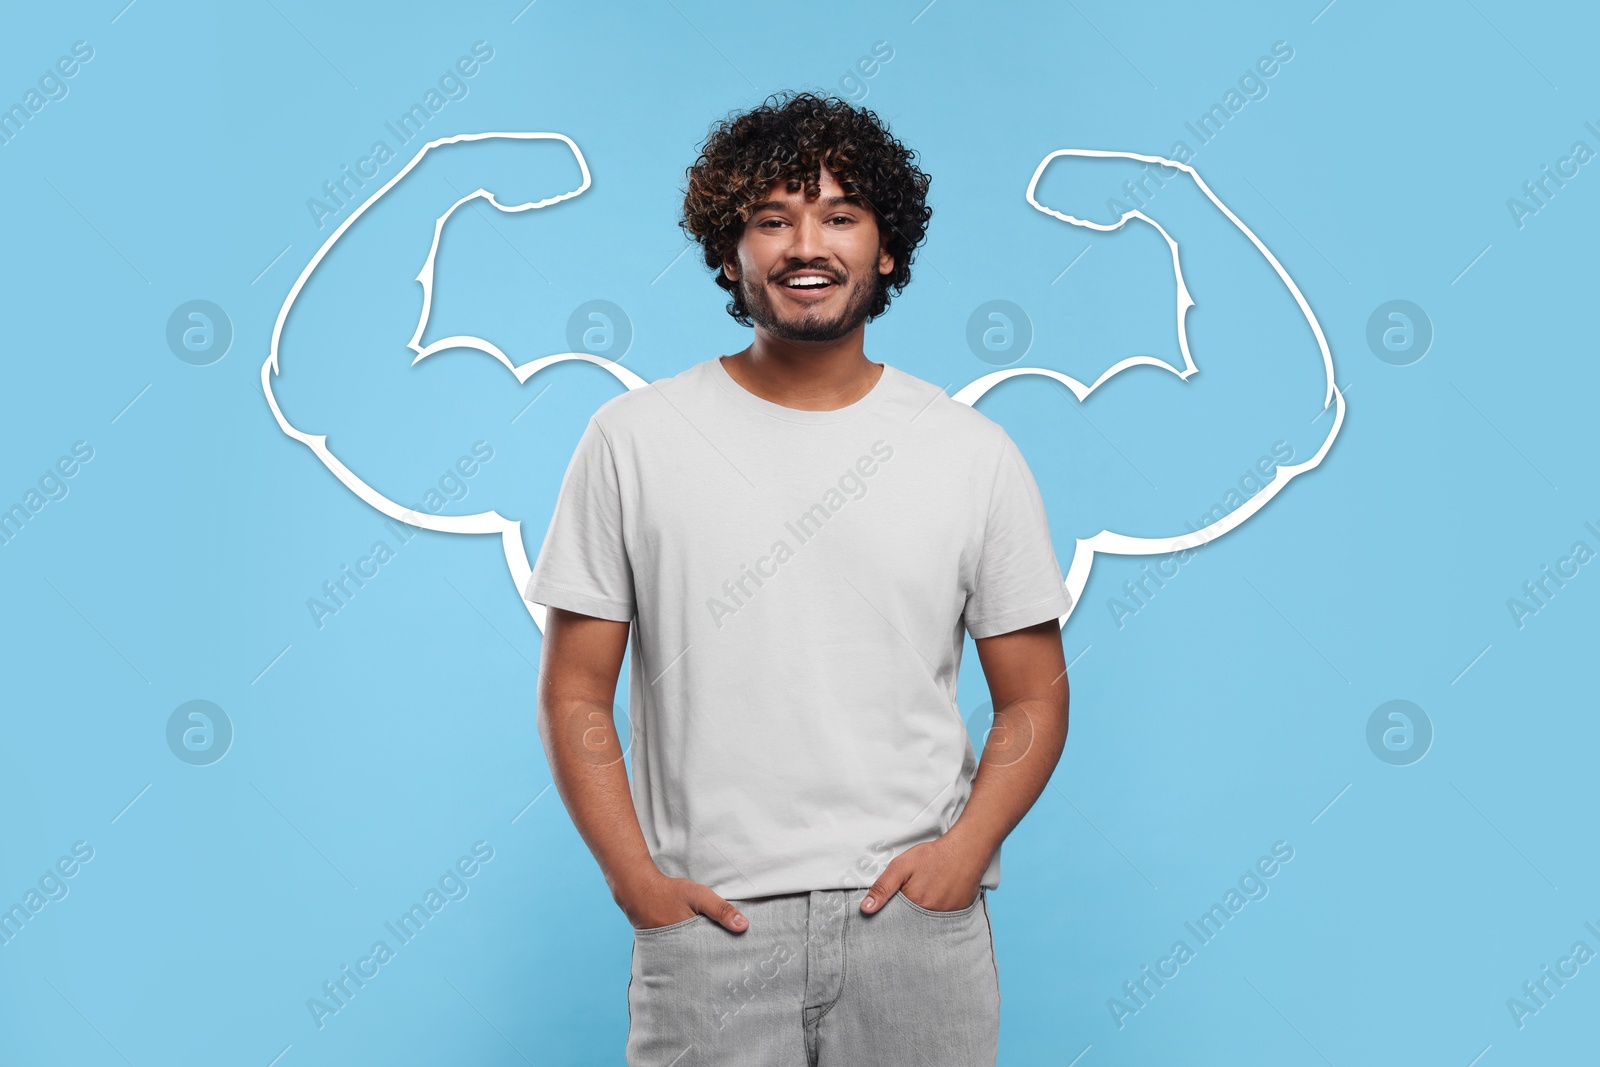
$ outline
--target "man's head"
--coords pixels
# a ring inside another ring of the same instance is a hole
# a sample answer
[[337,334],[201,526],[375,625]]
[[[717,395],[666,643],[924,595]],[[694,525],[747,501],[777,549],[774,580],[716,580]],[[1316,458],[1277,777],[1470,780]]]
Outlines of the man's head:
[[[718,285],[731,293],[727,312],[743,325],[756,324],[786,341],[832,341],[883,313],[891,297],[909,283],[912,255],[924,238],[932,209],[925,203],[930,178],[914,164],[915,153],[895,140],[872,112],[840,100],[803,93],[777,95],[750,112],[731,117],[714,128],[695,164],[690,167],[681,226],[701,247]],[[806,275],[826,282],[819,290],[794,287]]]

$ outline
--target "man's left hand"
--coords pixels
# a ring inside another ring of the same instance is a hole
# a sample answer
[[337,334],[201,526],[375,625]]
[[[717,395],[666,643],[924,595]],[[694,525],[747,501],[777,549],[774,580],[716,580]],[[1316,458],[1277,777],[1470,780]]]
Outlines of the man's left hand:
[[978,898],[981,879],[993,852],[946,833],[937,839],[915,845],[892,860],[862,900],[861,910],[868,915],[878,910],[899,890],[911,903],[930,911],[957,911],[970,907]]

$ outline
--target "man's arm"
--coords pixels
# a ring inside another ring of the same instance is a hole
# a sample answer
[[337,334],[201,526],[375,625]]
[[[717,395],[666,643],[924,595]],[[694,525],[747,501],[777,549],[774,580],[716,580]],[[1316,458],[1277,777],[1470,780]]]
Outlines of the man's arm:
[[960,910],[976,900],[981,877],[996,849],[1038,799],[1060,759],[1068,729],[1069,692],[1058,620],[1049,620],[1037,625],[974,641],[996,711],[967,803],[951,828],[938,839],[914,846],[892,860],[862,902],[862,911],[875,912],[898,888],[920,906],[937,911]]
[[745,917],[710,888],[687,879],[668,878],[655,866],[640,828],[612,711],[616,686],[631,624],[549,607],[541,656],[538,698],[538,728],[557,789],[573,821],[598,863],[615,900],[635,928],[655,928],[702,914],[737,932],[746,927]]

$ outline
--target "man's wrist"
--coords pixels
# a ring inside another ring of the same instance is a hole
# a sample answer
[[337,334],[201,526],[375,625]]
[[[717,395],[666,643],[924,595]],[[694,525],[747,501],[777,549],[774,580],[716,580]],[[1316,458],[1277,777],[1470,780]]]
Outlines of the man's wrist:
[[640,863],[631,864],[613,871],[606,872],[606,880],[614,898],[620,901],[623,897],[630,896],[636,891],[665,876],[650,859]]
[[943,836],[946,841],[959,850],[971,856],[980,871],[986,869],[995,852],[999,847],[1005,835],[994,828],[986,827],[975,820],[964,816],[959,818]]

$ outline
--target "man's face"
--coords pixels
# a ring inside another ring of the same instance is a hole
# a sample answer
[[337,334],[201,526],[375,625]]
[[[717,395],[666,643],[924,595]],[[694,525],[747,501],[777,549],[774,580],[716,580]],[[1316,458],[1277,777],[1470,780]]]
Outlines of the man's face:
[[868,203],[848,197],[832,173],[825,167],[820,170],[820,194],[816,200],[806,201],[803,190],[788,192],[782,179],[769,186],[766,200],[750,215],[733,257],[723,264],[726,276],[738,283],[753,324],[781,339],[791,341],[833,341],[854,331],[865,319],[875,296],[879,276],[894,270],[894,258],[883,249],[876,217]]

